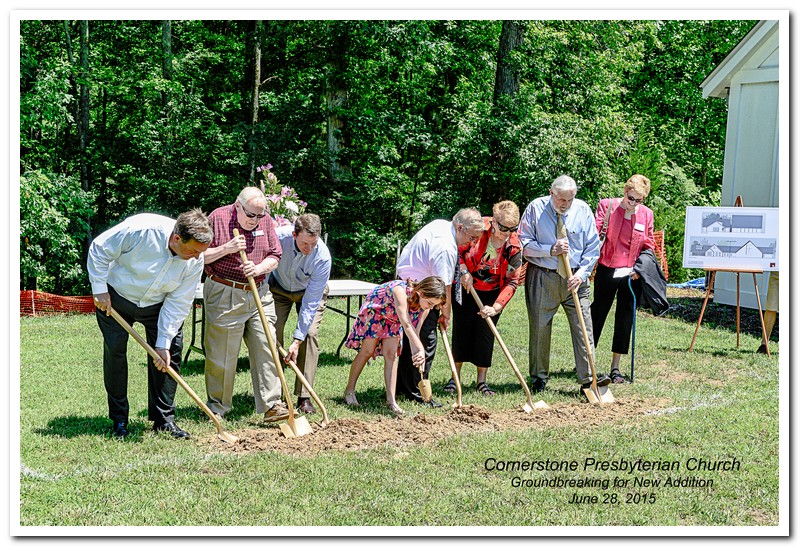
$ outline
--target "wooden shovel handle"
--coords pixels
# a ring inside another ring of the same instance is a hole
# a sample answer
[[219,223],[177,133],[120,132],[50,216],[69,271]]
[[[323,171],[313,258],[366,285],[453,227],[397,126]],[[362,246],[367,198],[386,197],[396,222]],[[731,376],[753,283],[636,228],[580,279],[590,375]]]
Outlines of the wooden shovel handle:
[[[493,321],[488,316],[484,318],[494,335],[511,366],[526,395],[527,401],[532,409],[534,405],[530,391],[514,360],[502,339]],[[470,293],[478,306],[479,310],[483,308],[483,305],[479,296],[472,285],[470,288]]]
[[[189,395],[194,401],[212,421],[217,429],[219,434],[224,434],[219,420],[194,391],[175,370],[168,366],[166,371]],[[110,314],[139,344],[140,344],[155,361],[161,361],[162,359],[154,349],[125,320],[112,307],[108,307]]]
[[[592,381],[591,388],[602,405],[602,400],[597,385],[597,376],[595,371],[595,367],[592,347],[589,342],[588,333],[583,315],[583,311],[580,302],[576,289],[572,289],[571,292],[581,328],[586,348],[592,376]],[[568,280],[572,275],[571,268],[566,253],[559,255],[559,258],[562,261],[566,271]]]
[[[288,424],[293,433],[297,434],[297,430],[294,418],[294,410],[287,384],[280,362],[276,344],[269,327],[269,323],[267,319],[259,296],[258,289],[252,276],[247,276],[251,292],[255,301],[262,324],[275,365],[289,413],[288,418]],[[240,256],[243,264],[249,260],[245,250],[240,250]],[[239,230],[234,227],[233,232],[235,238],[239,236]]]
[[[290,360],[291,361],[287,361],[290,366],[294,371],[297,377],[320,408],[323,415],[322,425],[323,427],[329,423],[329,419],[326,408],[321,400],[313,389],[311,385],[307,380],[304,375],[295,362]],[[281,347],[278,348],[284,358],[287,354],[285,349]]]
[[451,369],[457,392],[457,400],[456,405],[458,408],[462,407],[462,394],[460,377],[456,368],[454,359],[449,342],[447,338],[447,334],[442,324],[438,323],[438,329],[441,334],[446,353]]

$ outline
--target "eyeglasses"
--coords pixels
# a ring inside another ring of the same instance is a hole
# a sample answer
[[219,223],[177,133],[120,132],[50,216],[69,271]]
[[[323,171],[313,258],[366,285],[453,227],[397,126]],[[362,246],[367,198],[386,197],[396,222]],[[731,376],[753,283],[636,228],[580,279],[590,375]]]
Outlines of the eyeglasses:
[[495,224],[501,232],[516,232],[518,229],[518,225],[516,225],[512,227],[508,227],[503,225],[498,221],[495,218],[494,222]]
[[627,199],[632,202],[634,202],[638,204],[642,204],[644,200],[644,198],[638,199],[634,198],[629,195],[627,195]]
[[246,210],[244,206],[241,203],[239,204],[243,213],[244,213],[246,217],[251,218],[256,218],[260,219],[268,215],[266,214],[268,213],[252,213]]
[[461,225],[462,229],[469,239],[470,242],[475,242],[479,240],[483,232],[482,229],[478,234],[474,235],[470,234],[466,227],[467,226]]

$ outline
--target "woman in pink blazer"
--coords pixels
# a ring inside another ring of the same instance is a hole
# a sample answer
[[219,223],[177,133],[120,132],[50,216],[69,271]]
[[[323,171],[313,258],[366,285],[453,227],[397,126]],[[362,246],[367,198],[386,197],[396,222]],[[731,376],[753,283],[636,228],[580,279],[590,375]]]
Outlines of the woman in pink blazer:
[[647,249],[654,250],[654,214],[643,202],[650,192],[650,179],[637,173],[624,184],[623,198],[605,199],[600,201],[596,214],[596,225],[601,238],[604,242],[598,262],[594,280],[594,297],[591,307],[594,342],[596,348],[615,297],[617,298],[612,346],[612,360],[610,376],[614,384],[626,381],[619,370],[620,356],[628,353],[634,312],[633,299],[628,284],[628,276],[632,281],[632,285],[637,297],[641,292],[639,277],[632,269],[641,252]]

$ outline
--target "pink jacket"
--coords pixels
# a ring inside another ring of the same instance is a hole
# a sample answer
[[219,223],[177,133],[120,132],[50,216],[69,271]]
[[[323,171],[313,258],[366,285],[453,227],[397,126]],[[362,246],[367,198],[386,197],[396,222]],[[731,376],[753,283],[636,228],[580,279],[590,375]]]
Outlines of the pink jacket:
[[[654,235],[654,216],[652,210],[640,203],[635,214],[635,222],[630,243],[627,259],[627,267],[633,267],[638,257],[643,250],[648,249],[654,250],[655,246]],[[598,263],[606,266],[612,263],[616,246],[617,240],[621,225],[624,221],[625,211],[619,205],[621,198],[614,198],[614,209],[610,214],[606,236],[607,243],[603,245]],[[601,200],[598,206],[595,219],[598,233],[602,232],[604,218],[613,200],[606,198]]]

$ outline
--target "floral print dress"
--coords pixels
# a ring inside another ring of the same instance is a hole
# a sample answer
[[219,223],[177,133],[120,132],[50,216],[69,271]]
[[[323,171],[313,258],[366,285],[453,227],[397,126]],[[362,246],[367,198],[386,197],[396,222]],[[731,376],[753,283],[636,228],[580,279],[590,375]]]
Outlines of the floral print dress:
[[[393,289],[399,286],[405,289],[407,297],[411,297],[412,289],[404,280],[395,280],[377,286],[366,298],[360,310],[352,331],[345,342],[345,346],[359,351],[364,338],[378,338],[379,340],[372,357],[382,356],[382,339],[402,337],[403,329],[396,310]],[[423,309],[419,308],[415,310],[409,309],[409,314],[412,325],[416,327]]]

